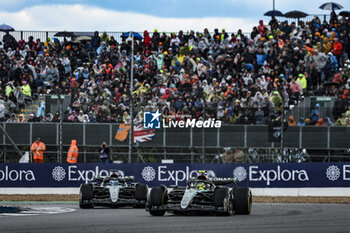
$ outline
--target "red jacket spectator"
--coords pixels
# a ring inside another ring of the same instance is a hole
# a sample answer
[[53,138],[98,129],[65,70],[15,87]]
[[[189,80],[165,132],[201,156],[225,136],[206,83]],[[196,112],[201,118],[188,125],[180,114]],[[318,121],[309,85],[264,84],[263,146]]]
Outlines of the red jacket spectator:
[[169,89],[168,87],[165,91],[165,92],[162,97],[162,99],[168,99],[169,98],[171,94]]
[[144,41],[146,48],[149,47],[151,41],[151,37],[150,37],[148,32],[146,29],[144,32]]
[[263,20],[260,20],[259,23],[258,30],[261,35],[263,35],[265,31],[266,27],[263,23]]
[[324,121],[323,123],[323,118],[320,118],[315,125],[316,126],[325,126]]
[[338,40],[336,37],[334,44],[333,45],[333,52],[336,56],[336,54],[339,55],[342,53],[343,46],[342,45]]

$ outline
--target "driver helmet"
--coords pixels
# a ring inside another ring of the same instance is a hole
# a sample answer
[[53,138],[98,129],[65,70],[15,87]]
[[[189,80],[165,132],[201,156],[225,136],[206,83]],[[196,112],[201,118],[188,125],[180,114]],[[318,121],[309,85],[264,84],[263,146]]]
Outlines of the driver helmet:
[[112,172],[110,175],[111,178],[118,178],[119,177],[117,173],[118,172]]
[[202,180],[208,180],[208,178],[203,174],[202,174],[198,176],[197,179]]

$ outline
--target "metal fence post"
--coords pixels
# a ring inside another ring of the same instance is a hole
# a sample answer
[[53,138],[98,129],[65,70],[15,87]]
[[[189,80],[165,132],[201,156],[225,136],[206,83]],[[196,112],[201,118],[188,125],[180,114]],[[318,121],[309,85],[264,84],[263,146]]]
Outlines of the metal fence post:
[[86,163],[86,124],[83,124],[83,143],[84,153],[84,157],[83,162]]
[[244,125],[244,148],[247,148],[247,125]]
[[202,163],[205,163],[205,148],[206,150],[205,145],[205,129],[206,128],[202,127]]
[[217,144],[218,154],[220,155],[221,150],[220,145],[220,128],[221,127],[217,128]]
[[327,130],[327,144],[328,158],[328,162],[330,162],[330,155],[331,157],[330,152],[330,128],[328,125]]
[[[4,158],[4,163],[6,163],[6,156],[7,152],[6,143],[6,136],[7,135],[3,134],[3,144],[5,145]],[[3,123],[3,126],[5,132],[6,130],[6,123]]]
[[109,143],[110,147],[109,145],[110,149],[110,153],[111,155],[110,159],[113,160],[112,157],[113,159],[113,155],[112,140],[112,124],[109,124]]
[[302,126],[299,126],[299,148],[302,149]]
[[166,129],[167,128],[163,127],[163,159],[165,160],[167,158],[166,151]]
[[190,143],[191,157],[191,164],[193,164],[193,159],[194,161],[193,154],[193,136],[192,127],[190,127]]
[[57,156],[56,160],[57,158],[57,163],[59,163],[59,153],[60,155],[59,150],[60,145],[59,142],[59,129],[60,125],[58,123],[56,126],[56,145],[58,145],[58,147],[56,147],[57,152]]
[[220,128],[217,128],[217,148],[220,148]]
[[33,138],[32,133],[32,124],[34,123],[30,122],[30,124],[28,125],[30,125],[29,140],[29,154],[30,162],[32,162],[32,156],[30,156],[31,152],[31,146],[33,142],[32,141],[32,136]]

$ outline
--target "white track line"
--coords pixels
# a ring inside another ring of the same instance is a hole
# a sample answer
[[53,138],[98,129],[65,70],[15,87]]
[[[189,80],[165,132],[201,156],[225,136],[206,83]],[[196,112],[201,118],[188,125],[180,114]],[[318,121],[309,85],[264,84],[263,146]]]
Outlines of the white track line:
[[72,208],[56,207],[31,207],[27,210],[23,210],[22,212],[18,213],[1,213],[0,216],[30,216],[48,214],[54,214],[67,213],[75,211],[76,210]]

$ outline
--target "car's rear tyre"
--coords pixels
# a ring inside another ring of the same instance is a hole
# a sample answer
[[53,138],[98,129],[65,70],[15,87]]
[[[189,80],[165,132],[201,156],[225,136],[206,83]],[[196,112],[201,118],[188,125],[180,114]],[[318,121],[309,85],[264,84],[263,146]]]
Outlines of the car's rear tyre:
[[165,205],[165,192],[162,187],[153,187],[150,193],[149,202],[149,203],[151,210],[149,211],[152,216],[162,216],[164,215],[166,211],[164,210],[159,210],[153,209],[151,208],[156,208],[162,206],[164,203]]
[[147,185],[143,184],[136,184],[135,189],[135,199],[139,201],[145,201],[146,203],[147,199],[148,189]]
[[235,187],[233,190],[233,209],[236,215],[237,214],[244,215],[248,215],[251,213],[252,203],[252,195],[250,189],[247,187]]
[[89,208],[93,208],[93,204],[91,203],[93,191],[92,189],[92,185],[88,184],[82,184],[80,188],[80,192],[79,207],[85,209]]

